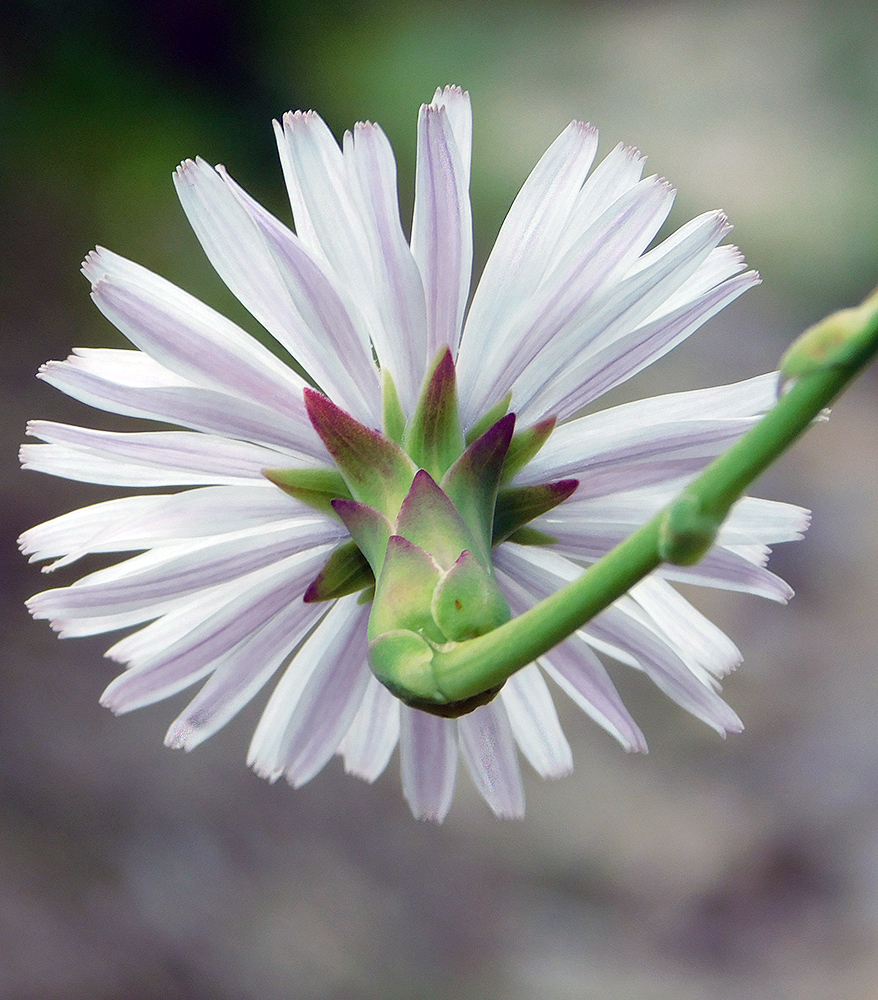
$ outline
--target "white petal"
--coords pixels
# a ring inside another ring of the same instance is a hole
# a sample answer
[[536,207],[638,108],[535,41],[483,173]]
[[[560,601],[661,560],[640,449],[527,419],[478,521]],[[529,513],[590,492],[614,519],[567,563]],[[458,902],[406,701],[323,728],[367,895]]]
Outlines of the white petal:
[[683,282],[676,291],[667,296],[658,309],[648,317],[648,321],[652,321],[664,315],[669,314],[698,300],[711,290],[716,288],[742,272],[746,265],[744,256],[738,247],[727,244],[713,248],[705,259],[690,277]]
[[731,732],[740,732],[743,728],[741,721],[716,692],[695,675],[661,635],[639,622],[617,605],[613,605],[590,622],[583,631],[587,637],[599,640],[635,657],[639,665],[662,691],[688,712],[706,723],[722,735]]
[[550,693],[538,668],[532,664],[519,671],[507,680],[501,692],[500,697],[507,712],[511,728],[517,744],[530,763],[541,777],[557,779],[573,771],[572,752],[561,728]]
[[377,305],[378,321],[373,330],[373,339],[379,362],[391,372],[404,412],[413,413],[429,359],[427,352],[426,311],[423,285],[420,273],[402,229],[399,213],[395,159],[386,135],[378,126],[368,123],[359,123],[344,138],[344,157],[351,189],[355,191],[370,249],[372,296]]
[[165,367],[143,352],[135,349],[85,348],[74,348],[66,363],[79,371],[90,374],[105,381],[129,388],[165,388],[174,387],[191,388],[196,384]]
[[620,198],[640,182],[646,158],[635,148],[619,143],[598,165],[591,173],[577,194],[565,226],[554,249],[554,259],[560,258],[599,217]]
[[463,170],[463,189],[469,191],[470,172],[472,153],[472,111],[469,93],[456,86],[447,86],[443,88],[437,88],[431,106],[443,108],[447,114],[458,150],[461,166]]
[[251,198],[219,167],[219,172],[232,194],[246,209],[265,240],[285,289],[295,308],[285,330],[275,335],[304,366],[324,392],[360,421],[377,427],[381,421],[381,394],[377,370],[373,360],[368,328],[356,305],[322,259],[311,255],[301,242],[288,228]]
[[400,760],[404,795],[416,819],[442,822],[451,806],[455,782],[458,756],[457,741],[457,727],[453,720],[438,717],[403,705],[401,709]]
[[306,420],[302,393],[305,383],[293,370],[236,325],[197,299],[161,277],[118,255],[100,248],[88,256],[82,270],[92,284],[92,297],[101,311],[129,340],[164,366],[198,385],[256,400],[288,419]]
[[[617,406],[573,420],[556,428],[542,449],[516,479],[523,484],[570,476],[581,478],[578,496],[597,496],[645,485],[663,479],[669,480],[699,469],[738,437],[776,402],[777,375],[769,374],[730,385],[655,397]],[[649,478],[649,467],[644,471],[645,479],[638,483],[636,465],[654,466],[657,478]]]
[[[577,358],[583,348],[597,350],[627,334],[651,316],[692,275],[730,228],[725,217],[719,213],[709,213],[688,223],[658,246],[635,261],[628,272],[610,289],[591,296],[585,295],[539,358],[539,362],[516,381],[514,388],[514,407],[523,414],[539,392],[543,400],[539,412],[556,412],[559,402],[570,389],[567,379],[556,380]],[[575,411],[564,409],[557,413],[564,420]],[[640,189],[634,188],[628,198]],[[639,254],[643,245],[636,245]],[[613,213],[612,208],[602,219]]]
[[564,371],[557,374],[555,382],[536,392],[528,405],[518,409],[519,418],[526,423],[535,422],[551,411],[563,419],[575,413],[600,396],[624,382],[680,344],[720,310],[760,280],[757,272],[748,272],[704,293],[700,298],[681,306],[675,312],[666,312],[601,347],[587,350]]
[[422,277],[426,304],[427,334],[427,356],[432,359],[443,345],[448,345],[456,355],[469,291],[472,263],[472,225],[467,173],[449,116],[443,106],[421,106],[418,127],[417,170],[411,248]]
[[[129,416],[172,423],[227,437],[234,437],[300,454],[303,459],[314,454],[320,447],[310,423],[304,424],[294,417],[282,421],[275,412],[255,402],[221,392],[188,384],[156,363],[155,374],[166,373],[170,377],[167,384],[131,385],[129,375],[140,375],[141,371],[123,372],[123,379],[109,377],[100,373],[103,364],[94,364],[75,354],[63,362],[50,361],[39,370],[38,377],[74,398],[100,409]],[[113,353],[151,361],[143,352],[126,350]],[[113,365],[115,372],[125,366]]]
[[341,150],[328,127],[314,111],[286,113],[281,123],[274,123],[278,147],[294,219],[297,234],[306,247],[326,261],[345,284],[351,287],[355,275],[359,274],[364,260],[368,259],[369,249],[357,208],[351,198]]
[[195,592],[235,579],[308,548],[343,538],[341,526],[317,515],[305,515],[299,518],[231,533],[223,536],[156,549],[85,577],[69,587],[43,592],[28,600],[28,606],[35,619],[53,619],[53,627],[67,631],[71,619],[90,618],[92,622],[103,617],[110,619],[103,631],[140,623],[163,614],[169,601],[174,603]]
[[[769,553],[765,545],[742,546],[714,545],[697,565],[691,567],[662,564],[655,572],[666,579],[748,593],[785,603],[793,596],[793,591],[784,581],[765,568]],[[556,541],[554,551],[582,565],[587,565],[599,559],[624,540],[642,523],[649,519],[626,522],[624,513],[617,522],[612,520],[601,521],[578,516],[585,505],[572,505],[568,512],[566,504],[533,522],[534,527],[551,535]],[[669,501],[664,498],[655,505],[655,513]]]
[[656,573],[667,580],[753,594],[784,604],[792,598],[794,591],[786,582],[759,563],[767,561],[768,551],[764,546],[740,551],[727,547],[715,546],[697,565],[689,567],[662,564]]
[[540,665],[567,695],[594,721],[616,739],[629,752],[647,752],[647,742],[643,734],[625,708],[605,668],[580,633],[574,633],[540,659]]
[[[533,522],[533,526],[551,535],[563,537],[565,544],[575,544],[576,539],[585,537],[614,540],[631,533],[676,499],[689,480],[675,480],[662,487],[623,492],[595,498],[583,497],[576,493],[562,504]],[[753,497],[744,497],[735,503],[719,531],[718,542],[724,546],[756,543],[762,545],[801,539],[810,524],[810,511],[795,505]]]
[[458,375],[461,380],[461,400],[467,425],[480,414],[469,414],[467,401],[483,375],[480,359],[492,346],[505,322],[538,287],[550,263],[597,148],[597,130],[574,121],[555,141],[536,165],[515,200],[503,224],[476,290],[466,323],[458,361]]
[[723,677],[732,671],[742,660],[741,653],[729,637],[697,610],[668,584],[654,577],[648,577],[637,584],[629,591],[632,597],[649,616],[654,628],[662,632],[687,663],[692,662],[716,677]]
[[[636,664],[670,697],[685,709],[723,734],[730,731],[741,731],[741,723],[735,714],[719,697],[714,690],[697,679],[663,635],[645,625],[639,615],[626,612],[624,604],[632,599],[623,597],[587,623],[580,632],[584,639],[626,662]],[[527,566],[527,581],[532,594],[542,597],[554,593],[562,586],[580,575],[580,569],[556,553],[544,548],[532,548],[510,545],[504,569],[508,572],[512,559]],[[524,577],[524,569],[518,569],[519,576]]]
[[22,550],[33,561],[62,556],[61,560],[47,570],[68,564],[88,553],[128,551],[229,532],[288,519],[293,512],[302,510],[294,501],[267,481],[260,484],[237,487],[218,486],[191,490],[175,494],[126,497],[108,501],[70,512],[36,526],[23,533],[19,540]]
[[262,470],[293,464],[294,456],[248,443],[195,432],[173,431],[122,433],[82,428],[46,421],[33,421],[28,424],[27,433],[49,443],[45,445],[24,445],[20,450],[23,467],[79,481],[127,486],[226,485],[247,485],[263,479]]
[[358,123],[353,134],[346,133],[344,156],[323,121],[312,112],[284,115],[283,127],[277,126],[278,142],[298,234],[307,247],[324,259],[362,311],[381,366],[391,373],[406,413],[413,410],[426,366],[426,317],[421,277],[404,236],[399,218],[395,160],[383,131],[369,123]]
[[273,776],[282,773],[293,786],[299,787],[317,774],[334,754],[360,706],[370,677],[366,631],[369,607],[358,604],[355,596],[337,602],[302,647],[279,683],[269,702],[251,745],[250,761],[259,774]]
[[128,711],[154,702],[179,691],[212,670],[218,660],[254,633],[291,602],[300,601],[303,592],[320,568],[331,549],[325,546],[289,557],[281,562],[200,593],[151,624],[116,643],[106,654],[111,659],[130,664],[129,669],[112,683],[103,695],[102,702],[118,712]]
[[802,539],[810,523],[810,512],[804,508],[788,503],[745,496],[735,504],[720,530],[718,541],[725,546],[751,543],[770,544]]
[[[539,659],[540,664],[552,678],[578,706],[630,751],[634,750],[647,751],[645,738],[629,714],[603,665],[579,633],[574,633]],[[538,590],[534,589],[530,564],[519,558],[519,548],[513,545],[505,545],[495,553],[498,576],[514,614],[519,615],[549,593],[545,588]]]
[[360,707],[338,749],[344,760],[345,771],[371,783],[384,771],[399,740],[400,726],[400,701],[387,690],[375,677],[370,676]]
[[165,745],[190,751],[214,734],[239,712],[267,683],[286,658],[329,609],[327,604],[305,604],[300,601],[292,601],[260,628],[215,661],[213,672],[205,684],[179,717],[172,723],[165,738]]
[[669,212],[674,189],[652,177],[633,188],[602,214],[555,264],[536,290],[496,332],[495,338],[479,360],[479,372],[467,382],[467,405],[475,416],[513,389],[513,409],[520,411],[539,388],[605,329],[600,303],[617,298],[616,285],[655,234]]
[[253,218],[215,169],[200,159],[184,161],[176,170],[173,179],[182,206],[192,227],[212,265],[231,291],[256,319],[314,376],[305,359],[296,353],[289,331],[300,326],[299,318],[269,250]]
[[495,700],[458,719],[458,730],[461,753],[476,787],[496,815],[501,818],[521,818],[524,814],[524,794],[514,740],[506,711],[501,701]]

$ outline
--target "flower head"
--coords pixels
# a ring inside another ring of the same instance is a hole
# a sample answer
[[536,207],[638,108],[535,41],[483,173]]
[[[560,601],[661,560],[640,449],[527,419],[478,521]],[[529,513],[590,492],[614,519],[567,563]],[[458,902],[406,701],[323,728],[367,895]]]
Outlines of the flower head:
[[469,191],[471,116],[468,94],[447,87],[419,112],[415,209],[409,242],[399,221],[394,154],[378,125],[359,122],[339,146],[316,113],[291,113],[275,126],[296,232],[255,203],[222,168],[187,160],[173,178],[185,211],[213,266],[240,301],[307,373],[307,380],[234,324],[167,281],[112,252],[96,249],[83,266],[98,307],[137,349],[77,349],[66,361],[46,363],[39,376],[76,399],[108,411],[185,428],[122,434],[35,420],[22,453],[24,467],[75,480],[152,490],[73,511],[23,533],[22,549],[52,570],[97,552],[138,552],[121,563],[30,599],[30,611],[68,637],[137,627],[106,654],[128,668],[104,692],[103,704],[125,713],[206,681],[167,733],[167,745],[191,749],[213,734],[280,672],[251,744],[249,762],[260,774],[302,785],[338,753],[349,771],[371,782],[383,771],[399,743],[404,793],[416,817],[442,819],[451,804],[459,755],[495,814],[514,817],[524,812],[518,750],[543,777],[559,777],[573,768],[546,676],[630,751],[646,747],[597,653],[644,671],[671,699],[722,733],[740,729],[738,717],[719,697],[717,681],[740,660],[734,644],[674,590],[673,580],[744,591],[785,602],[792,591],[765,568],[769,544],[801,537],[808,515],[797,507],[749,498],[739,501],[707,556],[695,566],[663,566],[589,623],[497,689],[449,707],[422,664],[431,649],[484,633],[561,587],[663,507],[709,461],[749,428],[775,400],[776,376],[649,399],[578,417],[581,409],[667,352],[756,281],[735,247],[720,245],[730,228],[722,213],[706,213],[652,246],[672,204],[674,189],[657,177],[642,178],[643,157],[619,145],[592,172],[597,130],[575,121],[536,164],[507,216],[468,310],[472,249]]

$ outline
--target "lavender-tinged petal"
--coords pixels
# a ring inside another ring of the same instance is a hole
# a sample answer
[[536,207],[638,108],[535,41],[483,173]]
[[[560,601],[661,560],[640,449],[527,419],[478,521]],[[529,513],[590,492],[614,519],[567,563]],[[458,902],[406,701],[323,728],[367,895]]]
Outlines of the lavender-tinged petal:
[[[38,377],[70,396],[99,409],[128,416],[171,423],[197,430],[245,440],[299,454],[304,462],[320,448],[311,425],[294,418],[279,420],[278,415],[254,401],[247,401],[229,394],[190,385],[162,385],[139,387],[106,378],[81,366],[76,355],[61,362],[50,361],[39,370]],[[120,351],[119,353],[146,356],[134,351]]]
[[22,468],[75,481],[116,486],[139,487],[190,486],[209,484],[224,485],[242,485],[253,482],[255,475],[241,476],[180,470],[172,472],[139,464],[118,462],[111,457],[96,456],[83,449],[73,448],[63,444],[46,444],[42,445],[22,445],[19,454]]
[[[323,617],[319,629],[310,636],[282,675],[263,712],[250,744],[247,762],[261,776],[273,781],[282,775],[288,762],[283,759],[284,741],[293,734],[290,728],[291,721],[312,679],[316,677],[319,685],[321,673],[350,642],[365,644],[365,613],[369,611],[352,597],[328,604],[328,611]],[[363,661],[355,656],[351,660],[358,671]]]
[[739,650],[727,635],[698,611],[672,587],[662,580],[652,576],[642,580],[631,589],[630,595],[649,617],[653,628],[663,633],[671,646],[677,650],[686,663],[693,663],[715,677],[723,677],[733,671],[741,662],[742,656]]
[[[583,295],[534,364],[517,378],[513,386],[515,407],[523,409],[537,392],[545,390],[546,383],[553,384],[579,356],[583,348],[597,350],[617,340],[648,319],[653,312],[694,273],[729,230],[726,217],[719,213],[708,213],[686,224],[657,247],[632,262],[627,274],[619,279],[613,288],[601,288],[597,295]],[[560,388],[555,394],[555,403],[562,397]]]
[[766,547],[760,546],[753,550],[748,547],[746,554],[730,548],[715,546],[699,563],[692,567],[674,566],[665,563],[656,571],[659,576],[670,581],[752,594],[785,604],[794,596],[794,591],[785,581],[756,562],[754,556],[757,551],[763,553],[762,561],[767,560],[768,552]]
[[508,679],[501,692],[500,697],[508,715],[510,725],[518,747],[541,777],[556,779],[572,772],[573,768],[572,752],[561,728],[549,690],[538,668],[534,664],[522,669]]
[[458,150],[463,180],[463,189],[468,191],[469,187],[472,152],[472,111],[469,93],[456,86],[448,86],[436,89],[431,106],[443,108],[447,115]]
[[646,738],[625,708],[605,668],[591,648],[578,633],[574,633],[545,656],[540,658],[540,665],[558,686],[594,721],[613,737],[629,752],[648,752]]
[[389,692],[374,676],[370,676],[360,707],[338,748],[338,752],[342,755],[346,773],[353,774],[370,783],[374,782],[385,769],[399,740],[400,728],[400,701]]
[[[770,373],[738,383],[706,389],[664,395],[617,406],[570,421],[557,427],[542,449],[516,479],[516,484],[525,484],[571,476],[582,479],[578,495],[584,497],[590,494],[589,471],[598,463],[611,469],[616,461],[635,462],[653,457],[658,461],[663,438],[668,441],[667,455],[712,457],[746,430],[756,418],[768,411],[776,403],[777,375]],[[602,489],[603,494],[637,486],[622,482],[614,489]],[[664,478],[670,479],[696,469],[683,469]]]
[[[768,555],[767,547],[759,545],[740,552],[730,547],[714,545],[699,563],[691,567],[662,564],[655,572],[669,580],[753,594],[785,604],[793,595],[793,590],[783,580],[765,568]],[[616,525],[563,524],[539,519],[532,525],[538,530],[544,531],[556,539],[555,552],[585,566],[596,561],[626,539],[634,528]]]
[[[580,634],[591,644],[627,663],[637,665],[675,702],[722,734],[742,729],[740,721],[732,710],[718,696],[712,686],[699,680],[661,633],[645,624],[636,608],[633,613],[625,611],[626,602],[633,603],[630,598],[621,598],[586,624]],[[536,597],[547,596],[580,575],[580,569],[562,556],[546,549],[518,547],[511,555],[528,568],[528,587]]]
[[[539,518],[533,526],[551,535],[562,532],[565,542],[575,541],[576,536],[613,540],[631,533],[673,501],[686,485],[686,481],[673,481],[668,489],[630,491],[605,497],[581,499],[577,494]],[[795,505],[752,497],[744,497],[735,503],[720,529],[717,542],[725,547],[737,544],[771,544],[802,539],[809,525],[811,512]]]
[[744,271],[746,264],[744,256],[738,247],[730,244],[724,244],[713,249],[690,277],[685,280],[676,291],[670,294],[645,321],[652,322],[698,300],[707,293]]
[[155,622],[120,641],[106,653],[109,658],[130,664],[128,670],[113,682],[104,694],[103,702],[118,712],[127,711],[169,696],[210,671],[217,660],[261,627],[283,608],[301,598],[303,590],[329,551],[328,546],[291,557],[279,563],[201,593]]
[[520,419],[529,422],[538,420],[550,412],[564,421],[600,396],[621,384],[663,356],[685,340],[715,314],[760,280],[757,272],[749,272],[705,293],[702,297],[680,308],[673,314],[666,313],[609,343],[600,349],[587,352],[564,372],[558,373],[552,384],[538,389],[527,404],[518,408]]
[[21,449],[22,467],[80,481],[133,486],[220,485],[247,485],[262,479],[262,469],[290,462],[295,456],[245,442],[195,432],[171,431],[121,433],[82,428],[46,421],[31,421],[26,433],[48,443],[44,445],[24,445]]
[[215,662],[213,671],[207,682],[170,727],[165,738],[166,746],[190,751],[214,734],[243,709],[271,678],[283,662],[326,612],[329,606],[317,607],[296,601],[283,608],[261,628],[247,637]]
[[[346,151],[344,156],[324,122],[314,112],[285,114],[282,127],[276,123],[278,144],[299,238],[310,252],[326,262],[341,287],[347,289],[362,318],[381,364],[391,375],[406,411],[411,413],[425,363],[425,355],[418,357],[416,347],[426,345],[424,302],[419,273],[402,234],[395,189],[396,169],[386,138],[377,164],[369,154],[375,144],[366,133],[375,126],[358,126],[363,148],[354,153],[352,135],[345,135]],[[380,205],[369,204],[373,196],[379,197]]]
[[565,356],[584,350],[603,327],[588,321],[598,308],[593,304],[615,294],[613,286],[630,267],[655,234],[669,212],[674,192],[667,184],[650,177],[627,193],[593,224],[557,263],[481,352],[477,370],[470,370],[461,395],[474,416],[514,387],[514,405],[516,409],[532,395],[534,382],[539,387],[558,366],[554,359],[563,351]]
[[136,349],[92,348],[74,348],[64,364],[105,381],[128,388],[167,388],[172,387],[193,388],[195,383],[165,367],[147,354]]
[[288,672],[295,670],[308,678],[296,700],[287,697],[282,678],[265,712],[272,712],[272,735],[254,760],[257,771],[273,774],[280,771],[294,787],[299,787],[313,778],[335,753],[359,708],[371,676],[367,660],[366,628],[369,608],[358,605],[354,597],[336,603],[301,649]]
[[807,509],[788,503],[746,496],[736,503],[719,531],[718,542],[724,546],[752,543],[771,544],[802,539],[809,526],[811,514]]
[[312,375],[317,383],[359,419],[378,424],[381,418],[381,395],[378,372],[374,364],[368,326],[350,295],[323,260],[307,250],[301,240],[240,188],[221,166],[218,171],[232,194],[248,212],[260,230],[273,257],[283,283],[296,308],[296,322],[278,338]]
[[412,414],[430,356],[427,350],[424,289],[419,270],[402,230],[396,185],[396,163],[387,137],[379,127],[370,123],[359,123],[344,138],[344,157],[350,186],[356,197],[369,246],[372,275],[371,300],[377,305],[379,321],[372,331],[374,345],[381,367],[389,369],[404,412]]
[[[376,420],[380,410],[380,391],[368,344],[358,336],[331,283],[291,233],[263,209],[255,210],[255,204],[226,173],[200,161],[183,163],[174,177],[178,192],[191,223],[212,264],[234,294],[321,387],[364,419]],[[371,389],[371,399],[365,398],[363,389]]]
[[[726,450],[757,422],[758,417],[696,422],[689,427],[681,423],[639,428],[639,432],[617,433],[597,446],[607,450],[577,461],[573,474],[579,481],[578,493],[585,497],[595,497],[654,485],[698,472],[711,460]],[[524,471],[529,479],[529,469]]]
[[304,419],[300,394],[306,383],[290,368],[247,333],[217,312],[165,279],[118,255],[99,248],[88,256],[82,270],[92,284],[92,297],[101,311],[131,342],[164,366],[200,386],[259,401],[287,418]]
[[404,795],[416,819],[441,822],[447,814],[453,797],[458,758],[457,737],[457,726],[454,721],[422,712],[403,705],[400,711],[400,762]]
[[[497,338],[509,317],[536,290],[552,260],[558,240],[565,227],[572,207],[593,159],[597,145],[597,130],[574,121],[556,140],[536,165],[515,200],[500,231],[477,288],[467,319],[458,357],[459,373],[465,380],[461,385],[461,398],[465,403],[484,371],[479,361]],[[466,411],[464,421],[468,427],[480,414]]]
[[155,549],[84,577],[71,586],[40,593],[27,602],[32,614],[39,619],[66,619],[80,617],[140,613],[142,622],[156,615],[149,612],[153,606],[234,579],[306,549],[338,540],[344,536],[340,525],[328,519],[309,514],[301,517],[211,538]]
[[729,732],[740,732],[743,728],[741,721],[716,692],[695,675],[669,643],[652,629],[614,605],[607,609],[590,622],[583,631],[586,636],[616,647],[634,657],[640,666],[660,689],[681,707],[713,728],[723,736]]
[[[630,751],[647,751],[645,738],[628,712],[603,665],[579,633],[574,633],[538,661],[549,675],[582,710]],[[518,616],[561,585],[549,578],[536,588],[531,564],[521,558],[519,547],[512,545],[501,548],[496,555],[498,578],[509,600],[513,613]]]
[[296,327],[298,318],[271,255],[249,213],[233,194],[216,170],[202,159],[183,161],[172,176],[177,193],[190,224],[211,264],[235,296],[262,325],[289,350],[290,345],[287,333],[291,325]]
[[640,182],[646,158],[635,148],[620,143],[596,166],[580,189],[570,211],[565,227],[558,240],[553,260],[560,259],[588,228],[615,202]]
[[352,199],[341,149],[327,126],[316,112],[287,112],[280,123],[274,122],[277,143],[298,237],[311,252],[326,260],[345,285],[358,287],[363,261],[368,260],[369,249],[359,212]]
[[22,550],[33,561],[61,557],[57,563],[43,570],[48,571],[70,563],[88,553],[129,551],[225,533],[287,519],[297,510],[290,498],[265,481],[262,485],[206,487],[169,495],[151,495],[119,498],[69,512],[28,530],[18,539]]
[[448,115],[443,107],[422,106],[419,118],[416,187],[411,244],[412,254],[420,270],[426,303],[427,331],[427,355],[432,358],[444,344],[456,354],[462,328],[464,310],[468,297],[472,265],[472,221],[467,176]]
[[502,702],[496,700],[458,719],[458,731],[461,755],[478,790],[498,818],[521,818],[524,814],[524,794],[514,740],[508,717]]

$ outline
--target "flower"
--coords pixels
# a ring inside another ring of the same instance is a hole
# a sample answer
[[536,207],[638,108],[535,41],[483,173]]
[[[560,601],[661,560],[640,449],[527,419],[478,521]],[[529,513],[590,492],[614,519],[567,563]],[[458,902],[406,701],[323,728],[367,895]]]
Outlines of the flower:
[[[746,497],[737,504],[705,560],[692,567],[663,566],[583,628],[509,679],[494,700],[453,719],[402,703],[369,668],[370,585],[378,575],[376,617],[399,615],[398,606],[380,602],[390,550],[428,568],[426,630],[451,635],[428,598],[450,574],[486,600],[488,627],[558,589],[650,517],[775,402],[776,376],[634,402],[579,417],[581,409],[664,354],[758,280],[733,246],[719,245],[731,228],[721,212],[706,213],[650,248],[672,205],[674,190],[657,176],[642,179],[643,157],[620,144],[590,173],[598,131],[572,122],[539,160],[509,211],[467,312],[472,256],[469,190],[471,115],[469,95],[451,86],[419,110],[415,208],[410,242],[400,224],[393,153],[379,126],[359,122],[339,146],[316,113],[289,113],[275,127],[296,233],[252,200],[221,167],[186,160],[173,177],[184,209],[215,270],[250,312],[309,375],[307,379],[226,318],[151,271],[100,248],[82,266],[98,308],[137,349],[81,349],[40,369],[42,380],[99,409],[186,428],[119,433],[34,420],[27,432],[44,443],[22,446],[23,467],[75,480],[152,490],[75,510],[23,533],[21,549],[53,570],[94,552],[140,553],[29,600],[30,611],[68,637],[139,627],[106,653],[128,668],[104,692],[102,703],[122,714],[207,680],[167,733],[166,744],[191,750],[218,730],[281,670],[252,740],[248,761],[260,775],[301,786],[340,753],[347,771],[373,782],[399,745],[404,794],[416,817],[442,820],[451,803],[459,755],[495,814],[519,817],[525,808],[517,751],[546,779],[568,774],[573,762],[546,681],[547,676],[629,751],[647,748],[597,653],[642,670],[673,700],[721,733],[740,730],[740,720],[718,695],[719,681],[741,659],[733,643],[672,588],[674,580],[747,592],[786,602],[792,591],[765,567],[769,544],[801,537],[808,513],[790,505]],[[488,497],[488,524],[479,526],[466,505],[473,489]],[[368,488],[360,483],[387,459],[396,471]],[[407,600],[410,577],[393,584]]]

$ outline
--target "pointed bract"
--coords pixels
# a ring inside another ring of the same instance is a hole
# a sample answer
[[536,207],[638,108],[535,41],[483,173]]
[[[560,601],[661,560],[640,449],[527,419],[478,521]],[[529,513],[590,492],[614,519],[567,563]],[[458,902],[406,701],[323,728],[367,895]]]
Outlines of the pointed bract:
[[446,347],[439,353],[427,378],[415,412],[405,432],[405,449],[417,465],[428,472],[434,479],[439,480],[464,450],[464,441],[459,419],[456,390],[455,369],[450,349]]
[[397,444],[377,431],[365,427],[320,393],[310,389],[305,389],[305,400],[308,416],[339,468],[354,498],[380,510],[388,516],[393,517],[407,494],[416,469],[413,462]]
[[507,414],[497,422],[469,446],[442,479],[440,486],[453,502],[473,534],[477,547],[477,555],[484,564],[489,558],[495,503],[504,461],[511,441],[515,423],[515,414]]

